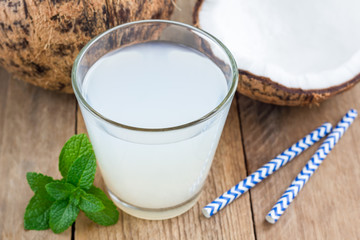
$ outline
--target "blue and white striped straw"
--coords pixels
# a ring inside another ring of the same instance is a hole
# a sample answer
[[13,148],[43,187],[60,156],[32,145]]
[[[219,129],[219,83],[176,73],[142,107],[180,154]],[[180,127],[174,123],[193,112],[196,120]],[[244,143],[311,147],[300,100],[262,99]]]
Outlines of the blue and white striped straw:
[[275,158],[271,160],[256,171],[243,180],[226,192],[203,208],[202,211],[205,217],[209,218],[229,204],[267,177],[289,162],[298,155],[305,150],[311,146],[325,136],[331,131],[332,127],[331,123],[325,123],[319,127],[280,154]]
[[270,211],[265,218],[268,222],[273,224],[277,222],[280,217],[294,199],[326,157],[328,154],[343,135],[344,133],[352,123],[357,116],[357,110],[351,109],[342,119],[328,136],[299,174]]

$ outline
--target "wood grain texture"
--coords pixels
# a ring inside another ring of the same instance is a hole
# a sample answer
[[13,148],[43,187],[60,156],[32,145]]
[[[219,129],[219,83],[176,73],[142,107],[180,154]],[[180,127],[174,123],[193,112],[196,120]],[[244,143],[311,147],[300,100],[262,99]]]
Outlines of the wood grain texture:
[[[236,104],[237,103],[233,103],[217,151],[210,173],[198,203],[191,209],[183,215],[169,220],[159,221],[151,221],[138,219],[120,211],[120,220],[116,225],[108,227],[104,227],[94,224],[82,214],[76,222],[75,240],[87,240],[90,235],[92,240],[100,239],[104,240],[109,239],[250,239],[254,239],[253,227],[249,195],[248,193],[215,216],[210,219],[203,217],[201,213],[201,208],[246,176],[245,164],[243,154],[238,114]],[[86,131],[80,112],[78,112],[78,133]],[[97,172],[95,184],[106,190],[100,172]]]
[[[312,177],[294,201],[275,225],[271,225],[265,221],[265,216],[297,175],[316,150],[320,143],[312,147],[267,179],[251,190],[251,196],[257,239],[360,239],[360,209],[359,205],[360,193],[358,189],[360,182],[360,119],[356,119],[352,125]],[[360,102],[358,97],[360,93],[360,84],[351,90],[325,102],[319,107],[307,108],[291,107],[280,107],[257,102],[242,96],[237,100],[240,106],[242,128],[248,172],[252,172],[274,157],[299,139],[324,122],[329,120],[334,126],[351,107],[360,110]]]
[[0,239],[71,239],[71,229],[61,234],[57,235],[48,230],[44,231],[25,231],[23,225],[23,217],[26,206],[33,194],[26,181],[26,173],[30,171],[40,172],[55,177],[60,177],[57,166],[58,162],[57,158],[62,146],[68,137],[72,135],[74,131],[75,119],[75,101],[73,96],[55,94],[16,80],[8,80],[11,78],[4,70],[0,69],[0,184]]

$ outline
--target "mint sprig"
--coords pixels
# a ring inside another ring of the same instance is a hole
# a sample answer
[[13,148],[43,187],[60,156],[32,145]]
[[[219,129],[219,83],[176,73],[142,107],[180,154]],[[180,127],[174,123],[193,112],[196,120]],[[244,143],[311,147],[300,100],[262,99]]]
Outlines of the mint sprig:
[[101,225],[107,226],[115,224],[118,220],[119,214],[116,207],[103,191],[93,185],[96,169],[96,159],[90,142],[85,134],[79,134],[72,137],[67,141],[62,150],[59,157],[59,170],[64,179],[57,180],[39,173],[29,172],[26,177],[29,184],[34,193],[25,211],[24,218],[24,228],[30,230],[43,230],[51,228],[54,233],[60,233],[64,231],[74,223],[81,209],[89,219]]

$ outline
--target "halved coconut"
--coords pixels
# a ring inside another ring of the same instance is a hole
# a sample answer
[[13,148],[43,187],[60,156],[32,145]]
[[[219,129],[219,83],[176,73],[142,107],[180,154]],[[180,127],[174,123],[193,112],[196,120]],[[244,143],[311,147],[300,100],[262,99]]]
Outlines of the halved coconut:
[[198,0],[194,10],[194,24],[209,32],[220,39],[232,52],[238,64],[240,76],[238,90],[243,94],[260,101],[281,105],[287,105],[292,106],[318,103],[353,86],[360,78],[360,0],[306,0],[300,1],[278,0]]

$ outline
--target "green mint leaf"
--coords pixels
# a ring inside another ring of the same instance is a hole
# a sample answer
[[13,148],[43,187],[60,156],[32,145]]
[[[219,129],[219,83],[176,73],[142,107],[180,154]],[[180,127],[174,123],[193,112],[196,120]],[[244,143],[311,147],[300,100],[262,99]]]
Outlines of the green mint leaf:
[[66,200],[59,200],[53,203],[53,204],[50,209],[50,218],[49,223],[50,227],[54,233],[60,233],[64,231],[73,224],[77,217],[79,213],[80,209],[69,201],[69,199],[64,199]]
[[80,156],[89,152],[92,152],[92,146],[89,140],[85,134],[78,134],[80,135],[75,135],[70,138],[65,144],[60,154],[59,159],[59,170],[61,174],[64,178],[66,178],[70,167],[76,159]]
[[76,188],[71,184],[67,183],[59,182],[51,182],[53,183],[48,183],[45,187],[48,194],[56,200],[61,200],[69,197],[70,194],[75,191]]
[[119,217],[119,213],[116,207],[112,201],[108,199],[107,195],[100,189],[94,186],[92,186],[87,192],[88,194],[92,194],[93,195],[100,200],[101,200],[105,208],[103,210],[96,212],[93,213],[89,212],[85,212],[85,215],[90,219],[96,223],[105,226],[113,225],[117,222]]
[[101,200],[100,200],[96,197],[94,195],[85,193],[81,195],[79,207],[82,211],[87,212],[97,212],[103,210],[105,207],[102,202]]
[[77,188],[76,191],[71,194],[69,199],[71,203],[72,203],[76,206],[79,206],[80,202],[81,195],[85,194],[86,192],[80,188]]
[[52,206],[53,202],[47,198],[42,197],[41,195],[37,193],[31,199],[27,207],[26,208],[24,216],[24,225],[25,229],[30,230],[44,230],[49,228],[49,224],[50,208]]
[[28,172],[26,175],[26,177],[31,189],[35,192],[33,193],[40,192],[44,192],[45,190],[45,185],[49,183],[54,181],[55,180],[51,177],[38,173],[32,172]]
[[73,185],[87,190],[91,187],[95,177],[96,167],[96,161],[94,153],[92,152],[93,153],[89,153],[82,155],[77,159],[74,162],[71,166],[69,170],[67,178],[67,182],[73,184]]

